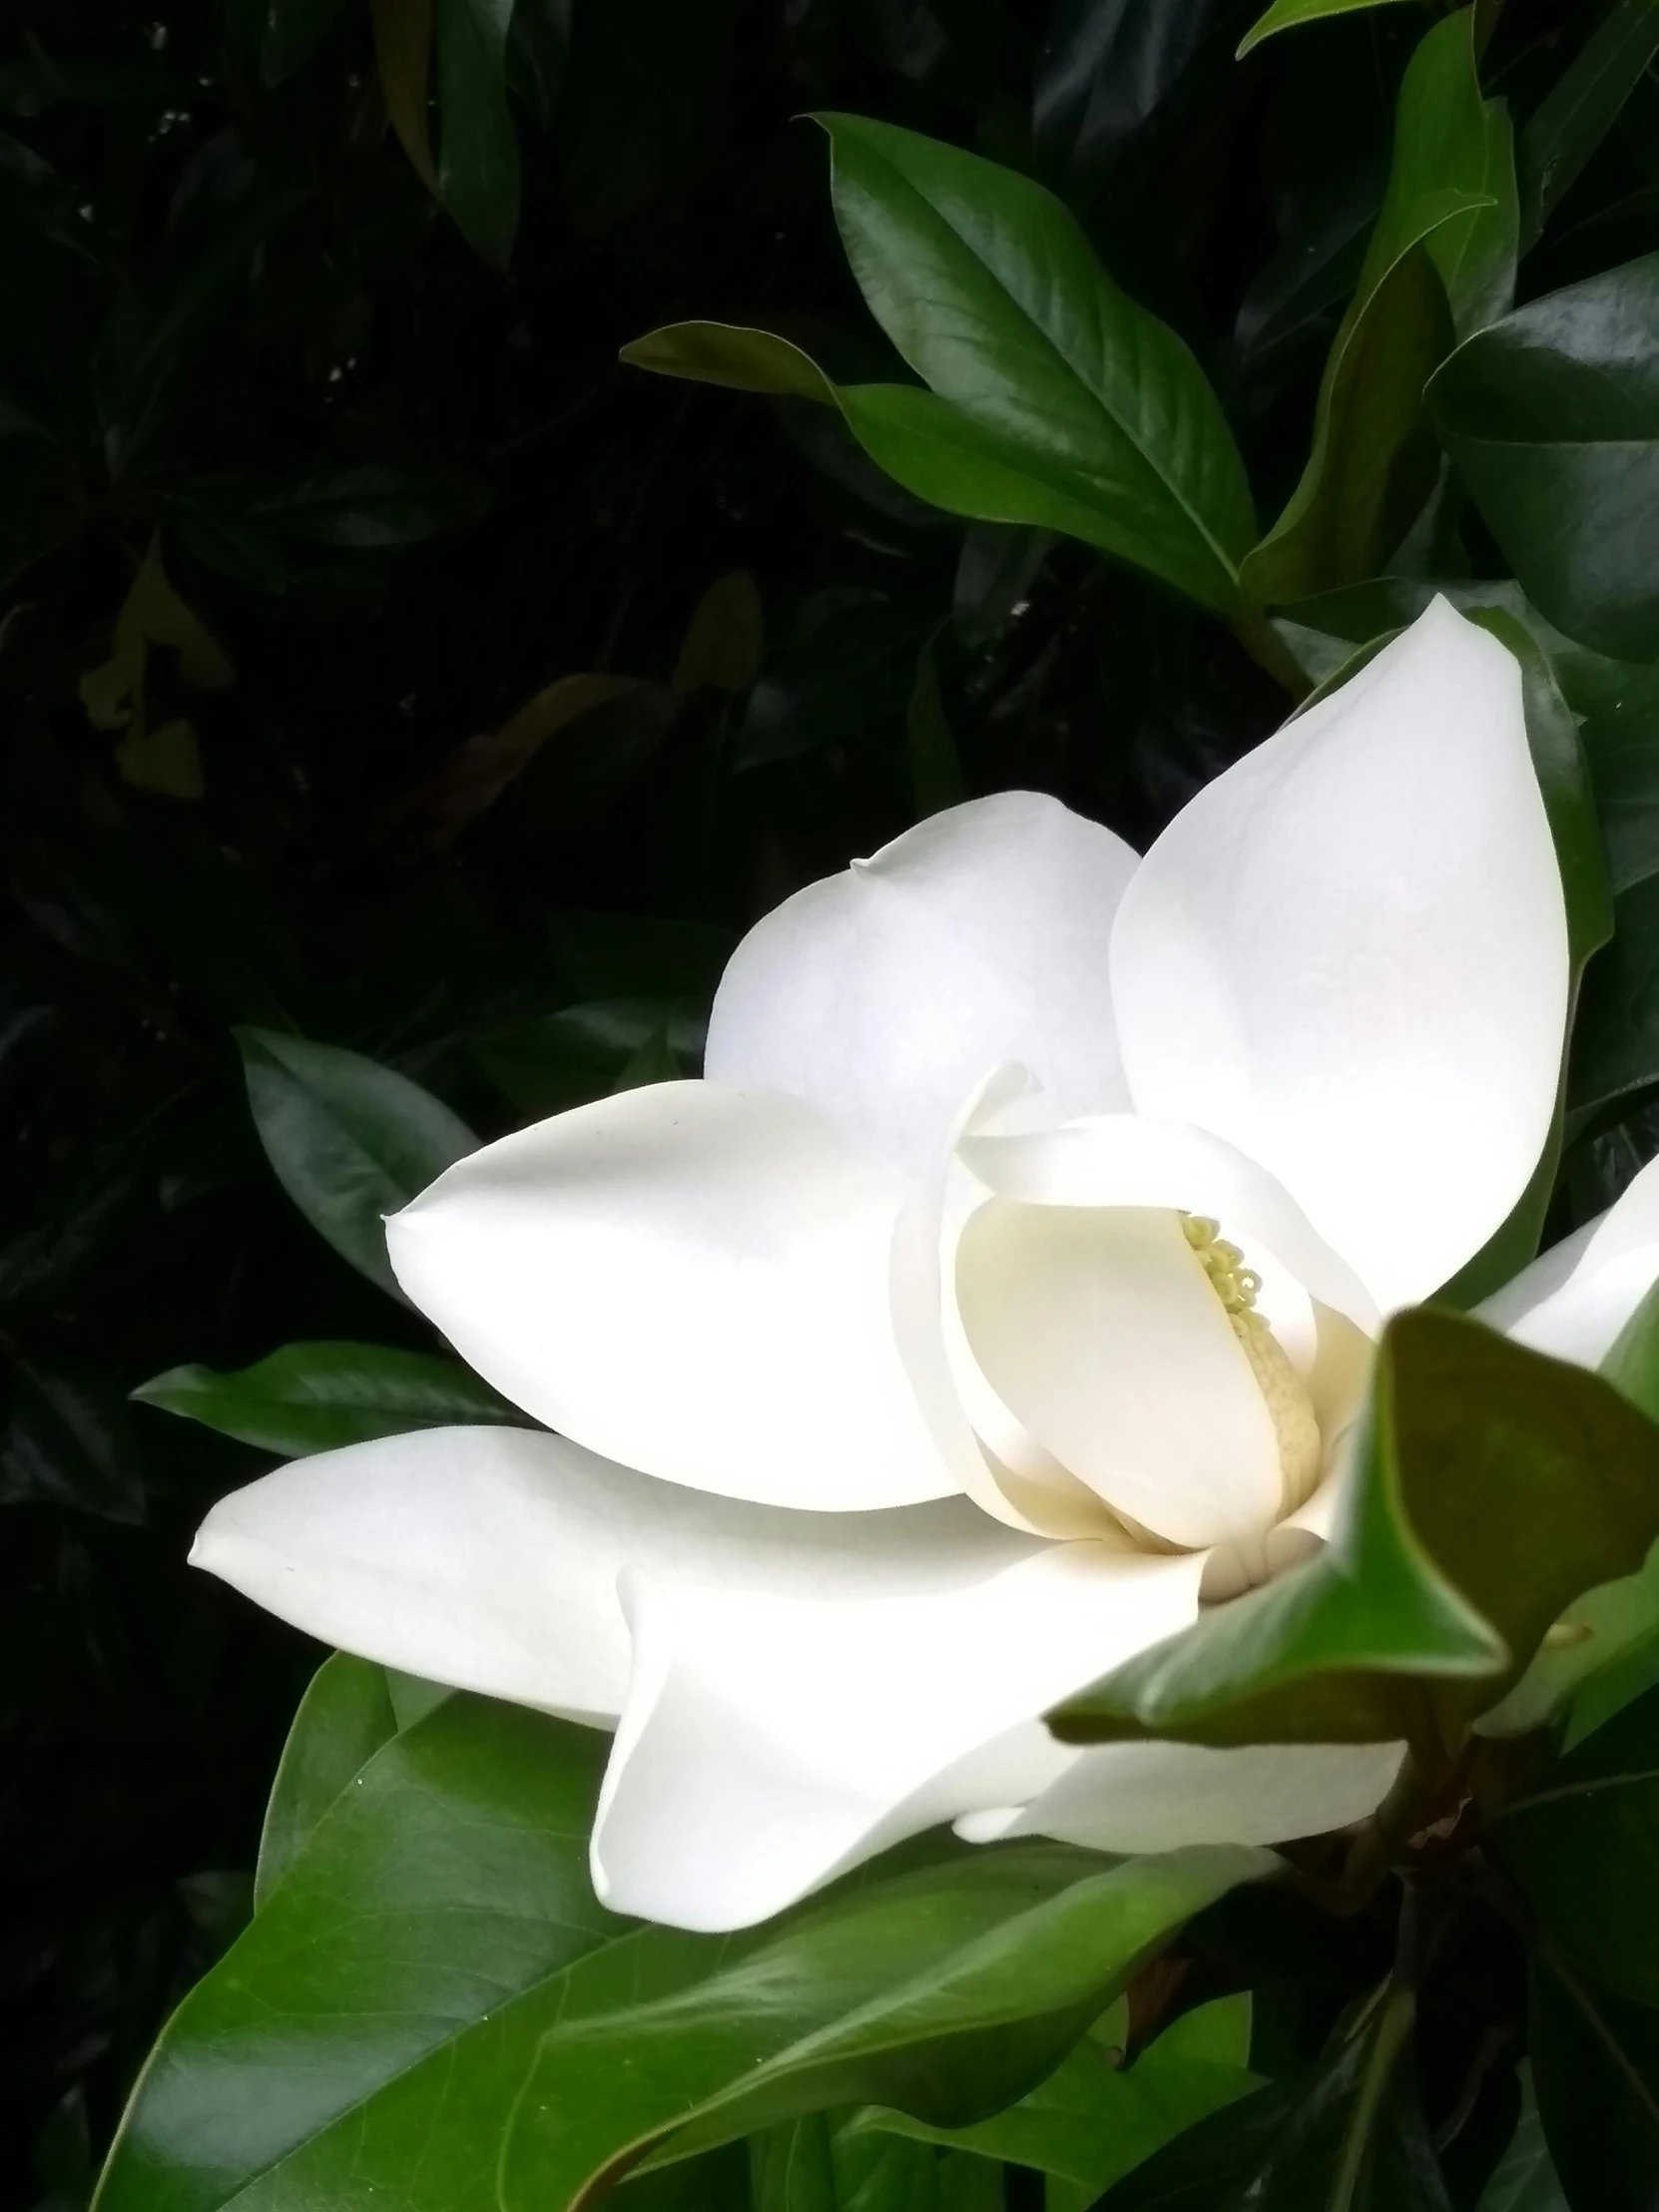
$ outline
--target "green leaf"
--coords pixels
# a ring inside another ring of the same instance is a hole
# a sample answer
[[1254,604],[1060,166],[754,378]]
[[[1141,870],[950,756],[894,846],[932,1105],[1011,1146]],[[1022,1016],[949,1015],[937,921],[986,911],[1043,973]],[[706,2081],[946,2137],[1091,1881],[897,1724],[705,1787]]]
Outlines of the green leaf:
[[492,2165],[507,2111],[540,2029],[557,2011],[570,1962],[623,1930],[593,1899],[586,1868],[587,1840],[607,1738],[479,1698],[456,1697],[383,1745],[327,1808],[240,1940],[186,1998],[163,2034],[122,2124],[96,2199],[103,2212],[204,2212],[235,2202],[240,2212],[335,2200],[459,2212],[494,2212]]
[[750,392],[809,399],[827,405],[838,404],[836,388],[806,352],[788,340],[762,329],[705,321],[691,321],[665,326],[623,346],[618,357],[627,364],[658,373]]
[[1640,2003],[1659,2004],[1659,1887],[1653,1883],[1653,1840],[1659,1829],[1659,1693],[1650,1693],[1628,1707],[1550,1769],[1538,1791],[1501,1810],[1490,1827],[1493,1847],[1524,1889],[1545,1937],[1595,1979]]
[[[585,2053],[583,2101],[568,2112],[568,2185],[544,2166],[533,2091],[508,2152],[510,2194],[539,2171],[550,2212],[628,2144],[654,2091],[677,2120],[713,2090],[734,2123],[701,2130],[722,2137],[860,2093],[863,2081],[913,2068],[916,2096],[1012,2097],[1047,2070],[1134,1965],[1190,1913],[1274,1863],[1257,1851],[1211,1851],[1117,1867],[1070,1847],[938,1848],[932,1865],[876,1866],[764,1930],[710,1937],[621,1922],[598,1907],[588,1882],[587,1848],[609,1737],[521,1709],[458,1693],[404,1728],[347,1778],[267,1892],[251,1927],[173,2015],[128,2109],[98,2195],[99,2212],[252,2212],[345,2200],[406,2212],[497,2212],[497,2157],[520,2088]],[[386,1719],[363,1682],[323,1670],[302,1761],[318,1772],[287,1784],[299,1824]],[[854,2059],[860,2021],[888,2030],[887,2054]],[[752,2073],[734,2053],[785,2044]],[[983,2015],[997,2031],[978,2042],[965,2030]],[[742,2090],[772,2084],[769,2111]],[[848,2054],[833,2082],[829,2054]],[[683,2128],[675,2152],[699,2147]],[[809,2080],[809,2053],[827,2060]]]
[[438,195],[468,242],[486,260],[504,271],[510,258],[519,217],[520,185],[518,153],[506,88],[507,41],[513,0],[435,0],[435,41],[439,142]]
[[335,1653],[322,1663],[301,1700],[285,1743],[265,1818],[255,1879],[254,1904],[260,1911],[328,1811],[367,1763],[399,1731],[383,1667],[347,1654]]
[[[767,2130],[751,2139],[751,2212],[1004,2212],[1002,2177],[997,2165],[963,2152],[941,2151],[927,2142],[864,2132],[830,2114],[813,2114]],[[631,2190],[620,2199],[626,2207]]]
[[668,1985],[641,1979],[618,1946],[572,1969],[566,2011],[544,2036],[500,2163],[503,2210],[566,2204],[618,2177],[645,2155],[707,2147],[814,2109],[861,2098],[899,2106],[939,2125],[963,2125],[1017,2097],[1048,2073],[1139,1963],[1205,1903],[1272,1866],[1265,1854],[1225,1849],[1127,1861],[1106,1871],[1088,1854],[983,1853],[856,1891],[771,1932],[734,1964],[715,1953]]
[[471,1055],[504,1095],[527,1116],[546,1116],[605,1095],[621,1086],[622,1074],[642,1051],[663,1040],[676,1061],[695,1062],[701,1057],[706,1025],[689,1011],[683,1000],[672,998],[615,998],[591,1001],[480,1036],[470,1046]]
[[[1655,1547],[1635,1573],[1586,1591],[1570,1605],[1513,1690],[1479,1723],[1482,1734],[1518,1734],[1545,1723],[1568,1699],[1572,1700],[1564,1747],[1570,1749],[1659,1680],[1659,1547]],[[1599,1368],[1602,1377],[1651,1420],[1659,1420],[1659,1285],[1642,1299]]]
[[1083,2212],[1099,2194],[1181,2132],[1259,2086],[1248,2067],[1249,1999],[1221,1999],[1178,2017],[1129,2068],[1123,2062],[1128,2027],[1122,2004],[1101,2020],[1049,2078],[1007,2109],[965,2130],[932,2129],[917,2119],[875,2108],[859,2113],[851,2124],[855,2132],[886,2131],[962,2149],[1042,2173],[1048,2179],[1047,2212]]
[[1202,2120],[1107,2192],[1092,2212],[1241,2212],[1258,2206],[1284,2212],[1451,2212],[1451,2205],[1418,2104],[1407,2053],[1415,2009],[1410,1990],[1391,1985],[1376,1993],[1324,2062]]
[[262,1143],[284,1190],[328,1243],[364,1275],[401,1300],[386,1253],[383,1217],[406,1203],[454,1162],[476,1148],[477,1139],[448,1107],[402,1075],[354,1052],[266,1029],[238,1029],[252,1111]]
[[1481,97],[1475,8],[1465,5],[1426,34],[1413,55],[1402,85],[1393,160],[1400,200],[1422,202],[1448,186],[1490,202],[1436,227],[1425,236],[1424,247],[1443,282],[1458,338],[1498,318],[1512,306],[1520,225],[1512,126],[1504,102]]
[[1512,2136],[1477,2203],[1474,2212],[1570,2212],[1550,2154],[1536,2100],[1531,2067],[1524,2062],[1519,2069],[1522,2093],[1521,2110]]
[[1424,1696],[1446,1741],[1507,1691],[1574,1596],[1638,1567],[1659,1530],[1659,1431],[1596,1376],[1530,1352],[1470,1321],[1428,1307],[1394,1317],[1380,1350],[1370,1413],[1346,1520],[1324,1551],[1136,1658],[1050,1717],[1067,1742],[1168,1735],[1203,1742],[1386,1740],[1411,1733]]
[[1528,596],[1550,621],[1572,638],[1613,658],[1644,662],[1659,656],[1659,253],[1537,299],[1465,341],[1433,376],[1428,404],[1456,470]]
[[1537,2102],[1546,2140],[1571,2212],[1651,2212],[1654,2174],[1659,2171],[1659,2012],[1624,1999],[1584,1979],[1562,1960],[1544,1953],[1533,1958],[1529,2037]]
[[1244,588],[1260,604],[1282,604],[1374,576],[1400,542],[1433,490],[1439,458],[1422,412],[1422,388],[1453,342],[1452,312],[1476,320],[1513,279],[1513,182],[1506,122],[1497,106],[1480,100],[1467,10],[1430,30],[1412,54],[1398,96],[1388,186],[1355,291],[1326,360],[1308,463],[1286,509],[1243,567]]
[[1237,56],[1241,60],[1264,40],[1282,31],[1386,4],[1390,0],[1274,0],[1272,4],[1247,33],[1237,49]]
[[139,1386],[132,1394],[141,1401],[195,1420],[260,1448],[291,1457],[409,1430],[469,1423],[520,1423],[523,1417],[458,1362],[395,1348],[353,1343],[302,1343],[285,1347],[241,1371],[227,1375],[199,1365],[176,1368]]
[[1614,4],[1527,122],[1521,136],[1520,151],[1524,193],[1522,244],[1528,249],[1607,134],[1659,48],[1659,4],[1654,0],[1614,0]]
[[[1156,502],[1136,521],[1125,504],[1133,460],[1109,477],[1101,476],[1098,456],[1084,467],[1064,451],[1058,434],[1014,436],[921,386],[866,383],[835,385],[801,348],[769,331],[699,321],[666,326],[624,346],[620,358],[637,367],[729,388],[835,405],[868,458],[907,492],[933,506],[981,522],[1032,526],[1065,534],[1162,575],[1144,525],[1160,522]],[[1201,561],[1186,578],[1165,578],[1223,608],[1233,603],[1234,589]],[[1142,312],[1123,300],[1128,317]]]
[[[901,387],[859,387],[842,398],[854,431],[879,462],[883,456],[871,441],[936,442],[930,465],[943,483],[954,471],[1031,479],[1038,488],[1094,519],[1089,538],[1204,604],[1228,610],[1238,602],[1238,565],[1256,528],[1243,465],[1219,402],[1184,341],[1119,289],[1100,268],[1078,222],[1046,189],[997,165],[894,127],[844,115],[824,115],[832,150],[832,200],[839,233],[866,302],[901,355],[929,386],[935,403]],[[1011,486],[938,502],[989,520],[1049,521],[1047,512],[1010,513]]]

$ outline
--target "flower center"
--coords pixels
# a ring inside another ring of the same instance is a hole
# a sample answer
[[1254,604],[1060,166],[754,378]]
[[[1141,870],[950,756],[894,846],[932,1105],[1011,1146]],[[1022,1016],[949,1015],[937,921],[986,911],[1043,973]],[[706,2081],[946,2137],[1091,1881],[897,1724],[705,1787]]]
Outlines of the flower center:
[[1262,1288],[1261,1276],[1246,1266],[1241,1249],[1222,1238],[1217,1221],[1185,1213],[1181,1217],[1185,1238],[1203,1267],[1247,1359],[1276,1431],[1282,1480],[1280,1518],[1298,1508],[1311,1493],[1319,1478],[1323,1453],[1321,1434],[1310,1391],[1255,1304]]

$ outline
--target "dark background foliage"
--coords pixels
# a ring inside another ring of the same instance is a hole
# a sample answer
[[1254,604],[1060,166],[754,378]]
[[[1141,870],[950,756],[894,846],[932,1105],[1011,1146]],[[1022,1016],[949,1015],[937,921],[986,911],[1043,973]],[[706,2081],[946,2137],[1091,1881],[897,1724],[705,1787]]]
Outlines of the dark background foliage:
[[[1232,51],[1257,8],[1213,0],[518,0],[503,72],[521,179],[515,237],[510,177],[457,175],[459,131],[441,153],[446,213],[388,129],[368,6],[248,0],[14,0],[0,53],[0,834],[8,891],[0,953],[0,1500],[3,1516],[4,2189],[71,2201],[168,2004],[239,1921],[269,1777],[314,1650],[183,1564],[202,1509],[263,1463],[253,1451],[127,1399],[132,1387],[181,1361],[237,1367],[297,1336],[424,1344],[424,1331],[319,1243],[272,1177],[254,1135],[232,1028],[248,1023],[351,1046],[420,1078],[483,1132],[695,1060],[697,1025],[726,946],[775,899],[963,792],[1036,785],[1145,841],[1191,791],[1283,717],[1287,697],[1221,624],[1074,546],[942,518],[879,479],[826,411],[659,380],[617,364],[620,344],[683,315],[762,323],[801,335],[833,372],[881,375],[884,352],[833,239],[817,107],[877,115],[1033,171],[1072,202],[1115,276],[1187,336],[1222,394],[1269,515],[1300,470],[1320,368],[1382,189],[1395,88],[1425,9],[1392,5],[1272,42],[1240,66]],[[1647,78],[1522,271],[1524,298],[1659,245],[1659,92]],[[1508,0],[1484,72],[1524,118],[1592,26],[1583,0]],[[1568,1203],[1587,1212],[1648,1147],[1638,1126],[1580,1138]],[[135,651],[134,577],[163,571],[175,596]],[[449,113],[502,90],[464,75]],[[182,600],[210,640],[176,632]]]

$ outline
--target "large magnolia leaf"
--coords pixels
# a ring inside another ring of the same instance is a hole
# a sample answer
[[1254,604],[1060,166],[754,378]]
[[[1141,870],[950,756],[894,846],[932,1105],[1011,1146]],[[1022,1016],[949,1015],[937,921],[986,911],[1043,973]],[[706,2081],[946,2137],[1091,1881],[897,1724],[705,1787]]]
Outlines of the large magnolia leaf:
[[290,1457],[419,1428],[471,1423],[523,1422],[523,1417],[458,1362],[396,1348],[350,1343],[290,1344],[239,1373],[224,1374],[196,1364],[171,1370],[140,1386],[132,1395],[144,1402],[198,1421],[255,1446]]
[[1399,92],[1388,185],[1353,297],[1331,346],[1318,397],[1312,448],[1302,478],[1283,512],[1243,568],[1244,588],[1262,604],[1282,604],[1375,575],[1401,540],[1434,488],[1438,457],[1423,417],[1422,388],[1452,342],[1454,317],[1467,326],[1504,302],[1512,276],[1515,227],[1513,169],[1506,120],[1480,96],[1466,9],[1429,32],[1414,51]]
[[587,1875],[587,1846],[608,1739],[602,1735],[475,1697],[453,1696],[389,1736],[411,1691],[354,1661],[334,1661],[313,1684],[285,1758],[262,1861],[261,1906],[250,1928],[175,2013],[135,2094],[99,2189],[100,2212],[294,2212],[349,2201],[387,2212],[497,2212],[497,2165],[516,2107],[506,2191],[555,2212],[601,2173],[674,2131],[677,2154],[859,2096],[961,2119],[1015,2098],[1048,2072],[1138,1963],[1196,1910],[1274,1864],[1262,1852],[1212,1851],[1114,1866],[1093,1854],[1047,1845],[983,1851],[945,1845],[878,1866],[770,1927],[735,1937],[696,1936],[620,1921],[597,1905]]
[[1636,1571],[1659,1529],[1659,1430],[1601,1378],[1526,1350],[1470,1321],[1427,1307],[1394,1318],[1380,1350],[1367,1434],[1355,1465],[1344,1522],[1323,1552],[1128,1663],[1050,1718],[1066,1741],[1153,1735],[1224,1744],[1257,1741],[1384,1741],[1414,1734],[1426,1696],[1446,1741],[1511,1687],[1552,1625],[1581,1591]]
[[450,1109],[408,1078],[354,1052],[274,1031],[246,1028],[239,1030],[251,1107],[266,1154],[287,1194],[338,1253],[393,1296],[401,1298],[386,1252],[383,1218],[412,1198],[454,1161],[476,1148],[477,1139]]
[[1547,2145],[1570,2212],[1652,2212],[1654,2175],[1659,2172],[1659,2011],[1608,1992],[1560,1960],[1543,1953],[1533,1966],[1529,2035],[1537,2103]]
[[[845,115],[821,117],[832,144],[832,201],[843,244],[864,298],[903,358],[964,423],[991,438],[1005,468],[1030,474],[1098,518],[1093,540],[1206,604],[1228,609],[1238,601],[1238,566],[1256,531],[1242,460],[1214,393],[1184,341],[1109,280],[1070,211],[1042,187],[992,163],[891,126]],[[934,410],[917,409],[910,395],[895,412],[912,437],[930,415],[937,435],[951,435]]]
[[1460,477],[1529,597],[1560,630],[1598,651],[1634,662],[1659,656],[1659,254],[1653,254],[1531,302],[1466,341],[1438,370],[1427,393],[1431,412]]
[[1659,1890],[1653,1883],[1653,1840],[1659,1828],[1659,1691],[1639,1699],[1549,1770],[1539,1790],[1502,1811],[1492,1827],[1493,1846],[1525,1889],[1542,1931],[1561,1951],[1601,1983],[1641,2002],[1659,2004]]

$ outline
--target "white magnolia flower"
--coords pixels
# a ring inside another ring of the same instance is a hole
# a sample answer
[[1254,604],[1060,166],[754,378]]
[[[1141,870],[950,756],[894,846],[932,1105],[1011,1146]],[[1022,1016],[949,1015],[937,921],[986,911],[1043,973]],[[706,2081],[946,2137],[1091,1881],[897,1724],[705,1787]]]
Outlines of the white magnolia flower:
[[616,1729],[592,1850],[598,1891],[621,1910],[702,1930],[752,1924],[902,1836],[948,1820],[973,1839],[1030,1831],[1123,1852],[1316,1834],[1369,1812],[1392,1778],[1400,1746],[1061,1748],[1041,1713],[1317,1540],[1329,1517],[1334,1447],[1354,1416],[1381,1315],[1435,1291],[1503,1222],[1541,1156],[1556,1091],[1569,987],[1564,899],[1510,655],[1440,602],[1362,673],[1202,791],[1145,855],[1047,798],[1014,793],[953,809],[781,906],[738,947],[713,1007],[705,1080],[642,1088],[551,1119],[462,1160],[387,1226],[398,1281],[469,1363],[553,1433],[480,1427],[402,1435],[290,1464],[215,1507],[195,1559],[316,1637],[414,1673]]

